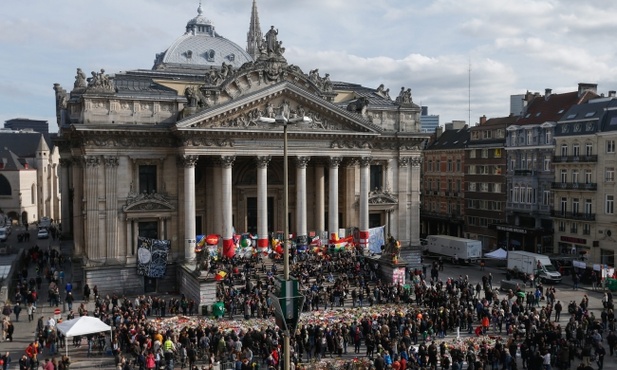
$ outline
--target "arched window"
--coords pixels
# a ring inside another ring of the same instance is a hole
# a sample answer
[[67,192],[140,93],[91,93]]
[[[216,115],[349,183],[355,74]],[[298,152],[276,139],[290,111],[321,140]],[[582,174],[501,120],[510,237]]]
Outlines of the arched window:
[[12,195],[12,190],[10,182],[8,180],[4,175],[0,175],[0,195],[8,195],[8,196]]

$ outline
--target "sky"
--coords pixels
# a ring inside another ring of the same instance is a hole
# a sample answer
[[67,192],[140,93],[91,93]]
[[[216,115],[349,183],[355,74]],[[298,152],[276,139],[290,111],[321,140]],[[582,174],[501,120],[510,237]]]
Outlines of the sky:
[[[279,29],[278,39],[284,43],[286,61],[299,66],[305,73],[318,67],[321,74],[329,73],[332,80],[357,83],[369,87],[376,87],[383,83],[395,98],[401,87],[411,88],[413,101],[418,104],[428,106],[429,114],[439,115],[441,124],[455,120],[464,120],[474,126],[484,114],[489,118],[507,116],[510,112],[510,95],[544,91],[549,87],[556,93],[575,91],[579,82],[598,84],[599,94],[617,89],[617,43],[614,38],[617,33],[617,1],[540,0],[257,0],[261,28],[264,33],[273,25]],[[88,75],[103,68],[110,74],[133,69],[151,69],[156,53],[164,51],[184,32],[187,21],[196,16],[199,0],[29,0],[2,0],[4,10],[0,14],[0,122],[15,118],[48,119],[52,133],[57,130],[53,84],[58,83],[69,91],[72,87],[76,68],[81,68]],[[252,0],[202,0],[203,14],[212,21],[217,33],[245,48]]]

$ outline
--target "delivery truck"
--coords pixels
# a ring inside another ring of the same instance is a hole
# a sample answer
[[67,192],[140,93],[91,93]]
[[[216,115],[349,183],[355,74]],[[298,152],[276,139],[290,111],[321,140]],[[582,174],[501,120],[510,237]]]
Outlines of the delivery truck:
[[507,259],[507,269],[510,274],[516,276],[531,275],[539,277],[541,282],[559,283],[562,279],[561,275],[554,266],[548,256],[531,252],[521,251],[509,251]]
[[469,264],[477,261],[482,258],[482,243],[477,240],[444,235],[429,235],[426,239],[425,254],[429,255],[445,257],[454,263],[460,263]]

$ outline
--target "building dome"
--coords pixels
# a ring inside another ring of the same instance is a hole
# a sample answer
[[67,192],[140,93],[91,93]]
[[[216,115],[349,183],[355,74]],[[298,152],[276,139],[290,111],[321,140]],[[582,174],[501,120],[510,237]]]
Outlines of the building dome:
[[211,21],[203,15],[203,11],[201,3],[197,9],[198,15],[187,22],[186,28],[186,32],[173,43],[165,52],[157,54],[153,69],[181,68],[185,67],[192,68],[209,68],[212,66],[219,67],[224,63],[232,65],[236,69],[245,63],[253,60],[251,56],[237,44],[217,34]]

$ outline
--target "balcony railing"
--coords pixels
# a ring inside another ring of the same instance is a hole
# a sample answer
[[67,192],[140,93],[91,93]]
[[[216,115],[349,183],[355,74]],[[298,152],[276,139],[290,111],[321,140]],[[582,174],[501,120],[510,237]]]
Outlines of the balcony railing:
[[559,190],[559,189],[570,190],[588,190],[593,191],[597,190],[597,183],[582,183],[562,182],[552,182],[552,189]]
[[517,176],[532,176],[536,173],[535,172],[534,170],[522,169],[515,169],[514,171],[514,175]]
[[558,163],[572,163],[597,162],[599,156],[595,155],[578,155],[576,156],[554,156],[553,158],[553,162]]
[[596,217],[595,213],[585,213],[575,212],[577,213],[571,212],[564,212],[557,210],[552,210],[551,212],[551,216],[558,218],[562,218],[575,220],[588,221],[595,221]]

